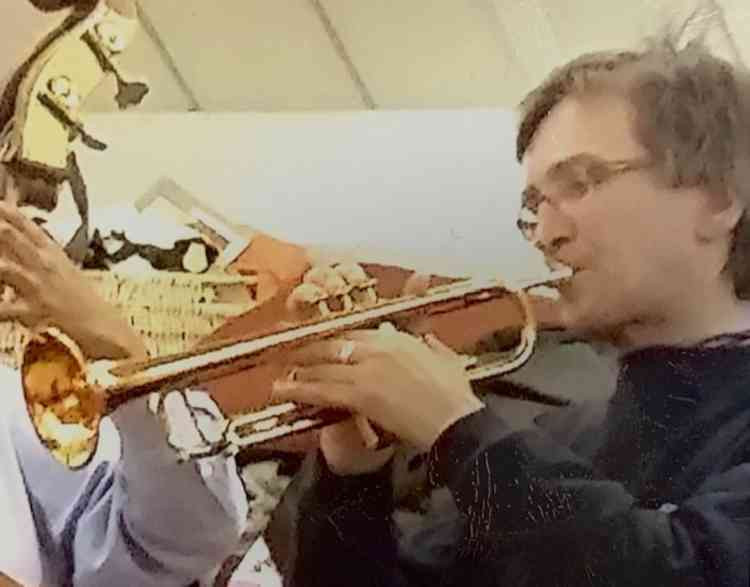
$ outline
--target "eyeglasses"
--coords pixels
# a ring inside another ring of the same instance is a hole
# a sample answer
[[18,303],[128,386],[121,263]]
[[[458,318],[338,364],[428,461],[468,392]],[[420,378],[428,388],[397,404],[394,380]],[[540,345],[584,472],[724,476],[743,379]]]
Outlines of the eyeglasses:
[[644,158],[608,161],[589,154],[580,154],[559,162],[550,168],[546,175],[546,188],[544,192],[535,186],[529,186],[522,192],[521,205],[516,226],[528,241],[535,241],[538,224],[538,209],[544,201],[555,205],[564,202],[577,200],[590,193],[590,191],[613,179],[626,173],[647,168],[653,164],[652,160]]

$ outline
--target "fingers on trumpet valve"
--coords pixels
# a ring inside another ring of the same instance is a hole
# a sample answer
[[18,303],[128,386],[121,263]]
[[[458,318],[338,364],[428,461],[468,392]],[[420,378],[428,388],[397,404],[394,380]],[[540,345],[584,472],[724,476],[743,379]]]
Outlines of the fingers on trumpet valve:
[[343,278],[349,286],[349,293],[356,304],[360,306],[368,306],[377,303],[377,295],[375,291],[375,287],[377,280],[367,275],[364,269],[361,265],[354,263],[344,263],[333,266],[334,268]]
[[303,283],[311,283],[320,287],[330,295],[339,295],[343,293],[347,290],[347,283],[343,277],[333,267],[327,266],[316,266],[307,271],[303,278]]
[[311,284],[320,288],[325,293],[325,306],[321,305],[320,310],[322,315],[326,315],[326,308],[330,311],[348,311],[352,309],[352,301],[349,295],[349,288],[345,279],[330,266],[316,266],[309,270],[303,277],[303,284]]
[[303,318],[324,317],[333,312],[347,312],[353,310],[355,306],[368,306],[374,304],[377,300],[374,286],[376,281],[368,276],[360,265],[354,264],[340,264],[333,266],[315,266],[304,275],[302,283],[293,290],[287,301],[287,308]]
[[330,313],[330,309],[327,304],[329,296],[323,288],[315,284],[303,282],[292,291],[286,301],[287,309],[303,319],[313,318],[321,315],[325,316]]

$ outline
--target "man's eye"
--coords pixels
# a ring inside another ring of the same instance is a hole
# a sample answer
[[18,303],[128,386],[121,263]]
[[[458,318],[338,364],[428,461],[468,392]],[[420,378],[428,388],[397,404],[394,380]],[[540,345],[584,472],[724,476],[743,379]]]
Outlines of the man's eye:
[[564,194],[568,197],[579,197],[586,194],[588,191],[590,186],[587,182],[579,179],[575,179],[577,180],[572,180],[565,185]]
[[536,212],[543,198],[540,193],[533,192],[525,195],[524,199],[523,197],[522,207],[533,212]]
[[588,176],[590,180],[593,185],[598,185],[608,180],[612,176],[612,171],[605,165],[599,164],[595,164],[590,167],[587,172]]

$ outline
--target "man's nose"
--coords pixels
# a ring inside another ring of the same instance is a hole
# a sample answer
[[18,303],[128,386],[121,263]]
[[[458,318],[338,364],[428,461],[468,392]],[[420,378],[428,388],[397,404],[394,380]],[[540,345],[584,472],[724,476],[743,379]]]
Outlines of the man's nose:
[[536,227],[534,243],[536,247],[546,254],[553,254],[557,252],[564,246],[573,240],[576,235],[576,228],[573,219],[557,206],[552,206],[548,202],[544,202],[540,205],[537,215],[537,219],[538,223]]

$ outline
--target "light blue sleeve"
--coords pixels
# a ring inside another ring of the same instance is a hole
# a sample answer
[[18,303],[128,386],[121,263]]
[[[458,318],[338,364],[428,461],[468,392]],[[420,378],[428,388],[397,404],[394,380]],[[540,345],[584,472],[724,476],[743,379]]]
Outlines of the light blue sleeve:
[[90,466],[78,471],[67,470],[52,459],[35,437],[30,422],[17,446],[39,538],[45,586],[72,585],[76,587],[159,586],[183,587],[210,574],[236,547],[247,520],[248,502],[233,459],[219,456],[196,462],[178,463],[176,455],[168,445],[162,423],[146,408],[145,399],[132,402],[120,408],[111,419],[117,428],[116,441],[123,455],[118,459],[100,455]]

